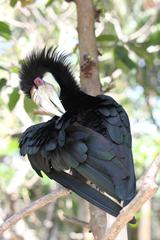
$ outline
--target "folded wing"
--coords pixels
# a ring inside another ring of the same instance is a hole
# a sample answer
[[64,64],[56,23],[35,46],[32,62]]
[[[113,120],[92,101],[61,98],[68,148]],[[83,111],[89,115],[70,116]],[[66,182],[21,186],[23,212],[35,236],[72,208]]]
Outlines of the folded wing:
[[[49,122],[36,125],[29,128],[25,131],[20,140],[20,151],[22,155],[27,155],[34,170],[41,176],[41,170],[51,178],[55,180],[64,186],[72,190],[93,204],[113,215],[117,216],[122,207],[113,201],[107,196],[106,196],[99,191],[100,190],[109,194],[118,200],[120,200],[115,191],[115,187],[113,183],[108,168],[104,169],[105,162],[108,161],[109,166],[110,165],[113,155],[111,146],[109,142],[99,134],[88,128],[81,126],[75,126],[67,127],[65,132],[63,128],[59,129],[55,129],[53,121],[49,121]],[[83,178],[79,178],[66,172],[66,170],[70,170],[72,172],[77,172]],[[87,184],[88,180],[94,184],[97,188],[94,188]],[[64,144],[60,146],[59,143],[59,138],[64,139]],[[109,150],[106,157],[106,146]],[[98,165],[94,165],[96,161]]]
[[[95,111],[100,120],[103,131],[103,135],[88,127],[77,124],[71,123],[71,120],[58,120],[54,118],[48,122],[35,125],[27,129],[23,134],[20,141],[20,149],[21,155],[27,155],[34,170],[41,176],[41,171],[64,186],[74,191],[81,196],[92,203],[111,214],[117,216],[121,208],[120,206],[101,192],[108,194],[119,202],[123,201],[125,206],[135,195],[135,178],[132,154],[131,149],[131,137],[128,117],[124,109],[111,98],[102,96],[102,102]],[[91,187],[88,183],[94,184],[96,188]]]

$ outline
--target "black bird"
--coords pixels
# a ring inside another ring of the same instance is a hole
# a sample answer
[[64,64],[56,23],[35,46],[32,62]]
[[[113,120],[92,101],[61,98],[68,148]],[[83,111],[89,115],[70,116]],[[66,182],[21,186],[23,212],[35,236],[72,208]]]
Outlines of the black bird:
[[123,107],[117,103],[114,99],[109,96],[99,95],[95,97],[87,94],[81,91],[74,78],[68,58],[64,53],[60,53],[55,49],[50,48],[39,51],[33,51],[22,63],[20,72],[21,88],[25,94],[33,99],[37,105],[41,106],[43,109],[53,117],[49,121],[34,125],[28,128],[22,135],[20,141],[20,151],[21,155],[27,155],[34,170],[42,177],[41,170],[50,178],[53,179],[65,187],[72,190],[82,197],[110,214],[114,216],[118,215],[122,207],[129,203],[135,195],[136,191],[136,185],[134,169],[131,146],[131,137],[129,119]]

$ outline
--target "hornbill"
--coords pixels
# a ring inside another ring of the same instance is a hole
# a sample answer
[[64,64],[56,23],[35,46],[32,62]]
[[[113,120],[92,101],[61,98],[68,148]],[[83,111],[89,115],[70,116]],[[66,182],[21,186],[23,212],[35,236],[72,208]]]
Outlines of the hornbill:
[[134,169],[131,146],[131,136],[129,119],[123,107],[116,102],[112,97],[103,95],[91,96],[83,92],[77,84],[73,75],[67,55],[52,48],[41,50],[37,50],[32,52],[21,64],[20,77],[21,81],[20,86],[23,92],[29,97],[46,112],[53,116],[49,121],[40,123],[29,127],[22,135],[20,139],[20,152],[22,156],[27,155],[32,167],[42,177],[41,170],[51,179],[53,179],[65,187],[72,190],[83,198],[105,211],[114,216],[118,215],[122,207],[128,204],[136,194],[136,185]]

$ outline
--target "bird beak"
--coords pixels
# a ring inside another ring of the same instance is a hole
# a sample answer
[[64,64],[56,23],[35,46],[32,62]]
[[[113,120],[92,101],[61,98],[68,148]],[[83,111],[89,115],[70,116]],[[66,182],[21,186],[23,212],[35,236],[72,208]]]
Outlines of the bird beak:
[[52,85],[48,83],[44,82],[44,84],[39,86],[37,87],[39,88],[33,87],[31,90],[31,97],[34,102],[44,110],[48,115],[61,117],[65,112],[65,110],[60,100],[57,92],[53,85]]

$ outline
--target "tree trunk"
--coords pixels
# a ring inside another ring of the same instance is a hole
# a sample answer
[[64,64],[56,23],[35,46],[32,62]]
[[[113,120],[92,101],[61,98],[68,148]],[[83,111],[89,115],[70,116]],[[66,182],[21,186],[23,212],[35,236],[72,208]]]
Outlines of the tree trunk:
[[[77,8],[78,28],[79,46],[80,54],[80,79],[82,90],[91,95],[97,95],[101,93],[100,82],[99,78],[98,55],[98,51],[96,43],[95,30],[95,16],[96,10],[93,4],[93,0],[75,0]],[[107,217],[109,226],[113,222],[113,218],[109,215],[105,213],[105,212],[90,204],[90,211],[91,221],[90,219],[91,230],[94,236],[95,240],[103,239],[107,228],[108,228],[107,223]],[[118,236],[116,240],[127,240],[127,228],[126,226]],[[110,221],[111,218],[111,223]]]
[[[97,95],[101,93],[100,86],[99,76],[98,61],[98,52],[96,44],[95,31],[95,11],[92,0],[75,0],[77,8],[78,28],[79,46],[80,54],[80,76],[81,86],[83,90],[87,93],[91,95]],[[104,234],[106,229],[106,214],[105,212],[90,204],[90,214],[91,218],[90,222],[91,230],[93,234],[95,239],[98,240],[103,239]]]

